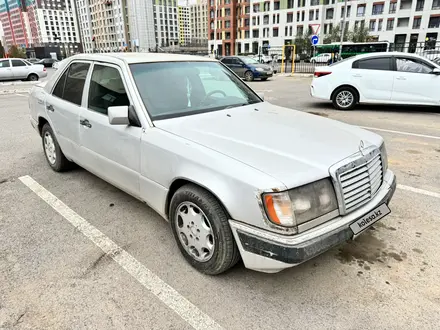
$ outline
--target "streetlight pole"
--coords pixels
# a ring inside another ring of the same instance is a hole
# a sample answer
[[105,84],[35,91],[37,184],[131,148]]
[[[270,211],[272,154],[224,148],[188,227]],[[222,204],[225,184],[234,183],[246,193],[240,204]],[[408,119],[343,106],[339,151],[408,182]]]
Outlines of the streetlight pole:
[[215,23],[214,30],[214,54],[216,58],[217,56],[217,0],[214,0],[214,10],[215,8],[214,17],[214,25]]
[[344,0],[344,13],[342,23],[341,35],[339,51],[339,56],[341,56],[342,52],[343,41],[345,32],[346,19],[347,13],[347,0]]

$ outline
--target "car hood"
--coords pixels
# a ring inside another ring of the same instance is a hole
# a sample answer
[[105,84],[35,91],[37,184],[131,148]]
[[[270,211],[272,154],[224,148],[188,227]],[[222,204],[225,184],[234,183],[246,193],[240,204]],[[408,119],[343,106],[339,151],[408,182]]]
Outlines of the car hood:
[[266,102],[257,104],[201,114],[156,121],[153,123],[156,127],[219,152],[269,175],[281,182],[288,188],[302,185],[329,176],[329,167],[359,151],[360,140],[363,140],[365,147],[372,144],[378,146],[384,141],[379,135],[347,124],[299,111],[276,106]]

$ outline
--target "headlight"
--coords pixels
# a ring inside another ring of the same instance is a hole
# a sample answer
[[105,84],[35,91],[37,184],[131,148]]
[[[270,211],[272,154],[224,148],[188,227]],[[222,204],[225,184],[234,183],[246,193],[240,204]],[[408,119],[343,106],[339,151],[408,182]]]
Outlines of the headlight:
[[259,67],[257,67],[256,70],[257,71],[261,72],[265,70],[264,69]]
[[331,182],[328,178],[293,189],[286,192],[264,194],[263,199],[265,206],[266,213],[270,221],[278,225],[288,227],[292,227],[306,222],[319,217],[332,211],[337,210],[338,206],[334,190]]
[[385,146],[385,142],[384,141],[380,147],[381,157],[382,161],[383,173],[384,176],[388,168],[388,160],[387,151]]

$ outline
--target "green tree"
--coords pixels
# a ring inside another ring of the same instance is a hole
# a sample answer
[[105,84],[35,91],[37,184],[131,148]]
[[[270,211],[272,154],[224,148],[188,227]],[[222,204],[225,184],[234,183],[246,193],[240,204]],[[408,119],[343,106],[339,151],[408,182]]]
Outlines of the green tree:
[[[341,26],[339,25],[337,25],[333,27],[329,34],[327,34],[324,38],[323,43],[326,44],[332,43],[335,42],[340,42],[341,36]],[[348,41],[349,39],[350,34],[348,31],[348,24],[346,24],[345,29],[344,37],[344,41]]]
[[350,41],[358,43],[363,42],[367,42],[369,39],[369,32],[368,28],[364,25],[361,25],[357,27],[355,26],[353,30],[349,32],[349,37]]
[[10,47],[8,53],[10,57],[15,58],[26,58],[26,52],[24,48],[18,47],[15,45],[14,45]]
[[296,46],[296,54],[309,53],[312,45],[311,44],[311,34],[309,33],[305,33],[302,35],[296,36],[295,40],[294,38],[294,43]]

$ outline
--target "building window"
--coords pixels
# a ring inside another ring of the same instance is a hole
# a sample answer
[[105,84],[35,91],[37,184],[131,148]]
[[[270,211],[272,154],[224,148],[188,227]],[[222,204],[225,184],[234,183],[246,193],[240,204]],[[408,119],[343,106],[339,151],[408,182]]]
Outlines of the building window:
[[408,27],[409,25],[409,18],[407,17],[403,18],[398,18],[397,25],[397,27]]
[[313,21],[314,19],[314,11],[313,10],[309,10],[309,21]]
[[379,15],[383,14],[384,4],[376,4],[374,5],[373,6],[372,11],[372,15]]
[[270,2],[266,1],[264,4],[264,11],[269,11],[270,9]]
[[230,28],[231,27],[231,23],[228,19],[228,21],[225,21],[225,28]]
[[388,19],[387,22],[387,31],[393,30],[394,28],[394,18],[390,19]]
[[359,5],[357,8],[357,17],[361,17],[365,16],[365,10],[366,6],[364,5]]
[[264,15],[263,18],[263,23],[264,25],[268,25],[269,23],[269,15]]
[[304,33],[304,31],[303,26],[297,26],[297,31],[296,35],[298,36],[302,36]]
[[279,10],[280,8],[280,2],[279,1],[275,1],[274,4],[274,10]]
[[370,20],[369,27],[369,31],[373,32],[374,30],[375,32],[376,26],[376,21],[374,20]]
[[249,39],[250,37],[250,32],[249,31],[245,31],[245,39]]
[[258,4],[254,4],[253,7],[253,11],[254,13],[258,13],[260,10],[260,5]]
[[432,9],[440,9],[440,0],[433,0]]
[[326,19],[333,19],[334,13],[334,9],[332,8],[328,9],[326,11]]
[[231,10],[232,9],[228,8],[226,9],[225,10],[225,16],[228,17],[231,15]]
[[421,25],[421,17],[415,17],[413,21],[413,29],[419,29]]
[[289,23],[293,22],[293,13],[287,13],[287,23]]
[[291,9],[294,8],[294,0],[287,0],[287,9]]
[[252,32],[253,39],[254,38],[259,38],[259,30],[258,29],[254,29]]
[[430,17],[429,24],[428,23],[428,28],[439,28],[440,26],[440,17],[436,16],[438,17]]
[[318,8],[315,12],[315,20],[319,20],[319,10]]
[[279,36],[279,32],[278,28],[273,28],[273,37],[278,37]]
[[383,22],[384,21],[380,20],[378,22],[378,32],[382,31],[382,28]]
[[423,11],[424,7],[424,0],[418,0],[416,4],[416,11]]
[[319,0],[311,0],[310,5],[311,6],[315,6],[319,5]]

